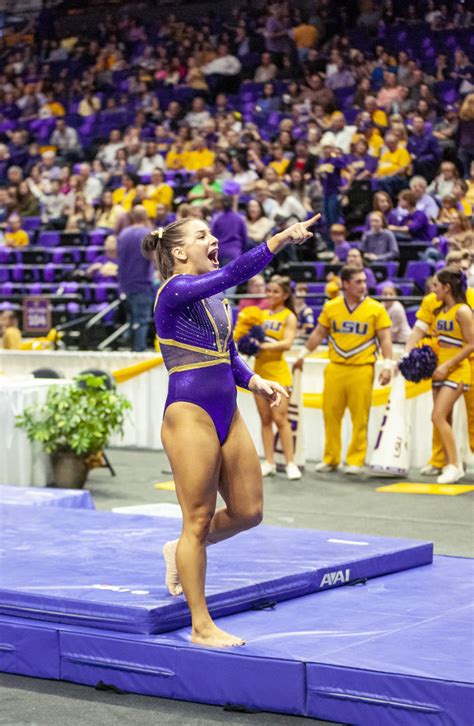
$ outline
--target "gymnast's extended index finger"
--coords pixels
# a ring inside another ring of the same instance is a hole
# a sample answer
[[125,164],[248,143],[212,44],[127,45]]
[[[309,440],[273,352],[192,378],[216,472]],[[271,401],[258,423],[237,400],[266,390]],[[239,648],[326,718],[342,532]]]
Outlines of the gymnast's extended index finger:
[[313,225],[320,219],[321,215],[318,213],[308,220],[301,222],[301,223],[305,228],[309,228]]

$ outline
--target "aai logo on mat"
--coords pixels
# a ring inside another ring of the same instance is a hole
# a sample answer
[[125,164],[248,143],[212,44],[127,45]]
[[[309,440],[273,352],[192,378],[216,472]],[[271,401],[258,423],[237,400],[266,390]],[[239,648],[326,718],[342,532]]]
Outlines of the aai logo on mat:
[[350,569],[345,569],[326,573],[321,580],[320,587],[329,586],[346,583],[350,581]]

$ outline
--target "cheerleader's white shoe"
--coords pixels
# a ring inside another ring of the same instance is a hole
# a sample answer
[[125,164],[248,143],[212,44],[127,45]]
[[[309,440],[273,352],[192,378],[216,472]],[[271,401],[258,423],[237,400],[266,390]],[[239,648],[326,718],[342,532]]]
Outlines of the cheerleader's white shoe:
[[462,466],[452,465],[452,464],[444,467],[443,471],[441,475],[437,477],[437,484],[454,484],[465,475]]
[[427,476],[427,477],[440,475],[442,473],[442,469],[434,466],[430,464],[426,465],[420,469],[420,474],[423,476]]
[[272,464],[265,460],[261,464],[261,469],[262,477],[273,476],[275,476],[277,471],[276,469],[276,465]]

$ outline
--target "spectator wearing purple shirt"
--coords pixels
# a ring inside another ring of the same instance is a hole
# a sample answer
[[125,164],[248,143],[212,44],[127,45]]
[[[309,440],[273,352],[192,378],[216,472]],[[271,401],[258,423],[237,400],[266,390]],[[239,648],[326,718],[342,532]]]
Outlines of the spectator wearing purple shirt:
[[[425,213],[416,209],[416,198],[410,190],[403,190],[398,196],[400,213],[393,209],[388,216],[388,229],[393,232],[398,240],[407,241],[411,240],[430,241],[431,237],[429,221]],[[394,219],[395,214],[403,214],[404,210],[407,213],[400,219]]]
[[317,168],[317,173],[322,185],[324,196],[324,215],[326,223],[329,226],[338,222],[340,215],[339,195],[341,183],[341,171],[346,165],[345,157],[337,156],[333,146],[331,145],[324,145],[322,151],[322,156]]
[[345,226],[341,224],[333,224],[330,228],[330,237],[334,248],[335,258],[332,262],[338,262],[346,263],[348,253],[351,247],[349,242],[346,241],[347,230]]
[[222,267],[226,264],[239,257],[246,249],[248,242],[247,231],[244,219],[236,212],[232,210],[233,204],[233,198],[229,195],[224,195],[221,200],[222,212],[217,215],[214,219],[211,226],[211,234],[219,240],[219,260]]
[[265,48],[272,56],[273,61],[281,68],[283,65],[283,57],[291,52],[291,45],[289,39],[289,30],[285,24],[284,19],[284,8],[276,3],[269,8],[269,17],[265,25],[264,33],[265,39]]
[[350,182],[371,178],[376,171],[378,162],[377,158],[367,153],[369,146],[365,137],[359,137],[354,146],[354,152],[345,156],[346,164],[346,168],[350,176]]
[[114,282],[117,280],[118,270],[117,247],[117,237],[113,234],[108,234],[105,240],[104,247],[104,253],[95,258],[94,262],[86,269],[86,275],[92,279],[94,283],[109,282]]
[[132,351],[140,352],[145,351],[148,326],[151,319],[152,303],[151,291],[152,269],[150,262],[143,257],[141,250],[141,241],[150,231],[147,212],[144,207],[138,205],[131,210],[131,225],[125,228],[118,237],[118,279],[120,291],[127,296],[126,303],[127,318],[131,325]]
[[395,237],[392,231],[383,228],[383,217],[381,212],[373,211],[369,216],[370,230],[363,233],[361,247],[361,251],[365,259],[372,261],[378,261],[382,262],[397,259],[399,256],[399,248]]
[[426,128],[424,119],[420,115],[415,115],[413,119],[412,128],[412,134],[407,143],[407,147],[412,159],[412,168],[414,173],[423,176],[429,183],[435,178],[437,169],[441,156],[441,150],[437,140],[430,131],[428,132]]
[[377,284],[375,276],[373,272],[370,268],[364,266],[363,261],[362,253],[359,249],[355,248],[351,248],[348,253],[346,263],[348,266],[355,267],[366,272],[367,289],[375,289]]
[[333,91],[344,88],[349,88],[355,86],[355,80],[353,75],[349,69],[345,67],[343,59],[339,58],[336,63],[336,70],[328,76],[325,85]]

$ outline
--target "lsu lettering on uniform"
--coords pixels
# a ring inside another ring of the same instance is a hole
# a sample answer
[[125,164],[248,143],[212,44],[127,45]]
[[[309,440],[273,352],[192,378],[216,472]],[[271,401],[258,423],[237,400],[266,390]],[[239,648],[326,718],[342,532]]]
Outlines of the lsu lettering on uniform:
[[344,296],[340,296],[325,303],[318,322],[328,330],[329,354],[329,362],[325,369],[324,377],[323,410],[325,426],[325,439],[324,462],[335,467],[341,463],[341,424],[346,407],[349,408],[352,421],[352,437],[347,454],[347,464],[362,467],[365,461],[367,446],[367,428],[371,402],[375,363],[377,351],[377,331],[391,327],[391,322],[387,312],[382,304],[368,297],[351,310],[348,306]]
[[[456,304],[446,311],[442,310],[436,314],[435,320],[434,331],[437,337],[439,344],[439,348],[438,361],[440,365],[447,362],[457,355],[460,348],[463,348],[465,342],[460,325],[456,318],[458,312],[462,304]],[[446,386],[457,389],[460,383],[466,392],[469,388],[471,375],[469,360],[466,358],[457,365],[454,369],[450,371],[447,378],[441,381],[432,381],[433,388],[437,388]]]
[[[292,378],[290,368],[284,357],[284,351],[263,350],[257,355],[254,368],[254,372],[264,378],[275,381],[288,388],[292,386]],[[265,342],[278,342],[282,340],[284,335],[285,326],[289,316],[293,314],[287,307],[273,314],[271,310],[264,310],[261,324],[265,332]]]
[[[420,308],[416,315],[417,319],[426,324],[429,328],[429,333],[434,335],[435,317],[435,310],[440,307],[440,302],[437,298],[435,293],[430,293],[423,298]],[[474,385],[471,385],[468,389],[464,391],[464,397],[467,413],[469,442],[471,451],[474,452]],[[436,427],[433,427],[432,452],[431,458],[428,463],[432,466],[441,469],[444,465],[444,451],[440,435]],[[466,291],[467,303],[474,312],[474,289],[469,287]],[[468,359],[470,370],[470,379],[474,383],[474,353]]]

